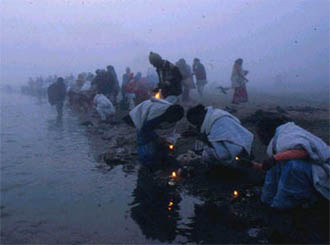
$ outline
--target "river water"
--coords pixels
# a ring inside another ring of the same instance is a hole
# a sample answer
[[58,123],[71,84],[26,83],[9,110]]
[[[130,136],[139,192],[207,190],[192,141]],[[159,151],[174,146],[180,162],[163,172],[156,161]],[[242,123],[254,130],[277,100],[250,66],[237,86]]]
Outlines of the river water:
[[65,110],[62,122],[57,120],[55,108],[51,107],[45,100],[41,101],[35,98],[16,94],[5,94],[1,93],[1,104],[1,243],[106,243],[155,243],[184,242],[188,239],[179,230],[187,226],[193,213],[194,205],[200,201],[183,193],[170,194],[158,189],[141,190],[139,183],[145,182],[144,175],[138,168],[128,173],[119,165],[110,171],[98,171],[93,151],[94,147],[87,134],[86,127],[81,126],[76,115]]

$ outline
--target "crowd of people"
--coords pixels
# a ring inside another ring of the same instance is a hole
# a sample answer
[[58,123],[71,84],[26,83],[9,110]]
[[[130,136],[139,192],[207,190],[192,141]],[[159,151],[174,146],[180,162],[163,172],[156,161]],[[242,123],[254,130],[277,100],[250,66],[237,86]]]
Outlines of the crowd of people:
[[[186,117],[189,124],[189,130],[181,133],[179,137],[194,137],[203,143],[202,152],[202,163],[210,165],[224,165],[231,168],[254,168],[267,173],[261,197],[263,202],[274,208],[285,209],[313,203],[319,198],[325,198],[329,200],[330,168],[330,147],[319,138],[293,123],[285,120],[281,117],[267,116],[260,118],[256,126],[256,132],[261,141],[268,146],[267,151],[268,159],[261,163],[257,163],[252,160],[252,144],[255,139],[254,134],[244,127],[238,118],[226,111],[218,108],[208,107],[200,104],[190,108],[185,112],[185,102],[190,101],[190,90],[197,87],[198,93],[202,98],[207,79],[205,68],[198,58],[194,59],[192,69],[183,58],[173,64],[156,53],[150,52],[149,57],[150,64],[155,68],[156,74],[150,70],[144,78],[140,72],[134,74],[127,68],[120,87],[117,75],[113,66],[108,66],[106,70],[97,70],[95,75],[91,73],[80,73],[75,81],[60,78],[48,88],[49,102],[56,107],[60,117],[62,116],[63,101],[67,93],[69,106],[78,111],[86,112],[94,107],[102,121],[110,120],[117,109],[130,111],[124,118],[125,123],[137,129],[137,145],[138,159],[143,165],[152,167],[165,164],[173,161],[170,154],[171,148],[168,146],[174,145],[177,138],[176,129],[176,123]],[[232,84],[231,88],[221,88],[224,93],[230,89],[234,90],[232,104],[244,103],[248,101],[246,86],[248,72],[242,69],[243,59],[237,59],[234,64],[231,80]],[[118,104],[119,93],[121,98]]]

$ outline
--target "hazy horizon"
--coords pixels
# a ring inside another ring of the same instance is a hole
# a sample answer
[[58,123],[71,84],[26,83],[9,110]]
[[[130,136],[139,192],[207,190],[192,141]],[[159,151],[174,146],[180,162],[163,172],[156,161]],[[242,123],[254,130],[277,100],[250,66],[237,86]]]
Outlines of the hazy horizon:
[[148,53],[153,50],[174,63],[182,56],[191,65],[193,57],[199,57],[206,67],[209,77],[209,81],[229,85],[232,66],[235,59],[240,57],[244,59],[244,68],[250,71],[249,78],[252,87],[270,86],[276,82],[275,77],[280,74],[284,83],[288,83],[291,87],[329,87],[329,0],[276,0],[272,1],[248,0],[230,1],[204,0],[160,1],[162,0],[111,1],[95,0],[91,1],[65,0],[2,0],[1,7],[1,83],[22,84],[30,77],[54,75],[62,76],[104,68],[110,64],[114,65],[119,78],[127,65],[135,72],[140,71],[145,73],[150,66],[148,60]]

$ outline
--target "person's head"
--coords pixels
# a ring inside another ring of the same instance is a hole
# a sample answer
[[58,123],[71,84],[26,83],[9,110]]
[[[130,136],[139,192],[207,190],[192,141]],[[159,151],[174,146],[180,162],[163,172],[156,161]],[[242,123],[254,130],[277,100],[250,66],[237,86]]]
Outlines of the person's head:
[[130,68],[128,66],[125,71],[126,71],[127,74],[131,73],[130,72]]
[[142,77],[142,73],[141,72],[137,72],[134,78],[136,81],[140,80]]
[[241,58],[240,58],[235,61],[235,65],[240,65],[240,67],[243,63],[243,59]]
[[287,122],[287,120],[283,118],[278,116],[279,117],[264,116],[257,122],[256,129],[257,134],[263,144],[268,145],[272,138],[275,134],[277,127]]
[[114,69],[115,68],[111,65],[108,65],[107,68],[108,71],[113,71]]
[[160,55],[156,53],[150,52],[149,57],[150,65],[151,63],[154,67],[159,68],[162,66],[163,62],[163,61]]
[[171,106],[166,110],[165,115],[166,113],[166,121],[170,123],[174,123],[182,119],[184,115],[184,108],[180,105],[176,104]]
[[200,62],[200,60],[198,58],[194,58],[193,62],[196,63],[196,64]]
[[102,72],[100,71],[102,70],[98,69],[95,71],[96,75],[98,75]]
[[60,76],[57,80],[57,83],[63,83],[64,81],[65,80],[61,77]]
[[197,127],[201,127],[201,126],[203,122],[207,111],[205,107],[201,104],[200,104],[196,106],[191,108],[187,111],[187,120],[192,124]]

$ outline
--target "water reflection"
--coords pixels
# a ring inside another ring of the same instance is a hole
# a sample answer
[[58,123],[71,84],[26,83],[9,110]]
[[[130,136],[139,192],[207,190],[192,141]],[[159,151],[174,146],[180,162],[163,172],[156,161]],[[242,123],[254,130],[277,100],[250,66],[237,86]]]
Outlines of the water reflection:
[[180,220],[180,216],[179,214],[180,208],[179,204],[181,200],[179,192],[174,188],[167,186],[167,180],[156,179],[153,173],[148,168],[141,167],[138,172],[138,177],[136,187],[133,192],[134,200],[131,205],[131,217],[138,225],[147,239],[157,240],[161,242],[170,242],[174,241],[178,233],[178,224]]

